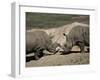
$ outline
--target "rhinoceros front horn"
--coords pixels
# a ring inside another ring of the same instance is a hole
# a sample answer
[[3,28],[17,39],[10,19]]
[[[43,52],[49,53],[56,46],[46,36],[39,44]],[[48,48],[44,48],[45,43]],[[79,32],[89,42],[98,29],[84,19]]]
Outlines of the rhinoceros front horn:
[[55,53],[52,53],[46,50],[43,50],[43,53],[47,55],[50,55]]

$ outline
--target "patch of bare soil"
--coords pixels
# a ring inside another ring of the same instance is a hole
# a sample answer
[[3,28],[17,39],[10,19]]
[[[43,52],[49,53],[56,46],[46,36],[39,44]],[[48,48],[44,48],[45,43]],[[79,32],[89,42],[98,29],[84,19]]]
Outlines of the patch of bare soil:
[[79,52],[79,48],[78,47],[74,47],[72,50],[72,53],[63,55],[58,54],[60,53],[54,55],[50,55],[41,57],[39,60],[32,60],[28,62],[26,62],[26,67],[35,67],[48,66],[55,66],[68,65],[76,65],[85,64],[89,64],[89,53],[85,53],[83,54]]

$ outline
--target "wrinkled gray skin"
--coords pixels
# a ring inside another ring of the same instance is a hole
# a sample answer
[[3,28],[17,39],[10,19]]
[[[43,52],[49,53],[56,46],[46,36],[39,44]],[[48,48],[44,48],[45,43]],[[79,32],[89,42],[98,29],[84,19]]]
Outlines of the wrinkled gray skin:
[[63,48],[66,53],[68,53],[72,48],[72,47],[76,45],[80,47],[81,53],[85,53],[84,47],[87,46],[89,46],[89,27],[75,26],[77,27],[75,27],[70,31],[68,35],[67,36],[64,32],[63,34],[66,38],[66,43]]
[[55,46],[53,45],[51,40],[49,36],[43,31],[35,31],[33,32],[27,32],[26,35],[26,54],[28,54],[34,52],[35,59],[38,60],[40,55],[44,56],[42,55],[44,55],[43,50],[46,50],[53,53],[55,52]]

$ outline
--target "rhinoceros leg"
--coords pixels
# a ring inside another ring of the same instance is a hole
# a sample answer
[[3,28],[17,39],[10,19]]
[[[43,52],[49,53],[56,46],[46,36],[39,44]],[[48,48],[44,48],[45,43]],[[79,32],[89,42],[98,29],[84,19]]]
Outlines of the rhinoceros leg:
[[34,55],[35,59],[37,60],[43,56],[44,55],[43,50],[37,50]]
[[38,54],[40,53],[36,53],[35,51],[34,56],[37,61],[39,58]]
[[77,45],[80,47],[81,53],[85,53],[84,44],[83,42],[77,42]]

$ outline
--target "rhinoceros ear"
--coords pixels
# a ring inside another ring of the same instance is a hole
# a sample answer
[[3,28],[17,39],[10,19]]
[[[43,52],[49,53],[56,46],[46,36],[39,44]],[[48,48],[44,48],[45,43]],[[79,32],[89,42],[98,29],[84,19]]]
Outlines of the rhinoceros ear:
[[63,33],[64,36],[67,36],[65,35],[67,34]]

